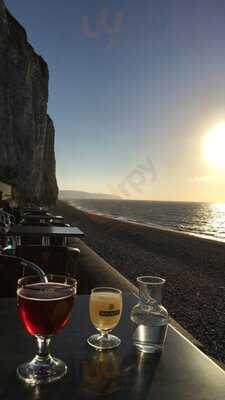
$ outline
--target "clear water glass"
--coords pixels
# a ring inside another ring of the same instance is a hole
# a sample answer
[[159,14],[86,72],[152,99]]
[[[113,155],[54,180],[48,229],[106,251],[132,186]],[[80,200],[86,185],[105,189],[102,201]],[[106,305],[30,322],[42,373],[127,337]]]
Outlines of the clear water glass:
[[139,350],[148,353],[152,353],[162,351],[167,332],[168,320],[169,319],[167,310],[161,305],[162,293],[162,289],[165,283],[163,278],[151,276],[141,276],[137,278],[139,290],[139,302],[132,308],[131,315],[131,321],[135,324],[133,336],[133,342],[135,347]]

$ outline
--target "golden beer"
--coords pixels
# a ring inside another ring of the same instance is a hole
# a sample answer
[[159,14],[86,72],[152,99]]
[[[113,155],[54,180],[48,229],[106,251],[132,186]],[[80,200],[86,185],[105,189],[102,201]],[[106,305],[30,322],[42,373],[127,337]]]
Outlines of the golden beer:
[[122,296],[121,292],[100,291],[96,291],[91,293],[90,298],[90,306],[89,304],[90,318],[92,323],[96,328],[97,330],[102,331],[109,331],[116,327],[120,319],[122,311]]

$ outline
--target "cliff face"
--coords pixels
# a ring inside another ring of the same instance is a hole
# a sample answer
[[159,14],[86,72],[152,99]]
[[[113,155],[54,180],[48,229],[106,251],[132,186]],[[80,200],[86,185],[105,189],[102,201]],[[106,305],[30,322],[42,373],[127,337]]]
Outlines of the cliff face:
[[27,40],[26,32],[5,7],[4,2],[0,0],[0,180],[12,185],[15,196],[21,203],[32,202],[48,204],[53,204],[57,198],[58,191],[55,173],[54,134],[54,124],[47,114],[48,92],[48,68],[46,63],[40,56],[36,54]]

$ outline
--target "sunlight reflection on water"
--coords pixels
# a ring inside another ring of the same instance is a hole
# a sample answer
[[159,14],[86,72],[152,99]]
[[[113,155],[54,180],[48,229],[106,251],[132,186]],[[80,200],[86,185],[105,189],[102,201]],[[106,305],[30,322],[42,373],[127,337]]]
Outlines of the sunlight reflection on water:
[[116,200],[76,200],[72,201],[72,205],[94,212],[110,215],[117,218],[122,218],[131,221],[143,223],[152,226],[158,226],[204,236],[225,241],[225,203],[198,203],[176,202],[138,201]]
[[220,238],[225,238],[225,203],[213,203],[215,204],[210,204],[210,210],[209,208],[210,215],[208,216],[208,220],[204,226],[205,229],[208,234]]

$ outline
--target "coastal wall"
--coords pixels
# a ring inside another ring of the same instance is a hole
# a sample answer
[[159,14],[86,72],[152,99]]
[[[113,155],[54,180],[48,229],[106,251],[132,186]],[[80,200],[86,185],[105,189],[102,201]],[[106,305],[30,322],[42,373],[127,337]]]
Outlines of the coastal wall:
[[113,287],[121,290],[125,293],[131,294],[138,295],[138,291],[136,287],[127,279],[124,276],[98,255],[81,240],[79,239],[70,239],[69,242],[71,247],[73,247],[80,249],[80,254],[78,258],[78,280],[81,290],[78,286],[78,293],[80,289],[82,294],[90,294],[92,289],[99,286],[108,287]]
[[27,36],[24,29],[9,12],[5,6],[4,2],[0,0],[0,179],[12,186],[14,195],[21,204],[28,202],[54,204],[57,198],[58,191],[55,173],[54,133],[54,125],[47,113],[48,95],[48,83],[49,77],[47,64],[33,49],[27,40]]

